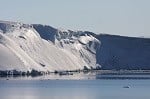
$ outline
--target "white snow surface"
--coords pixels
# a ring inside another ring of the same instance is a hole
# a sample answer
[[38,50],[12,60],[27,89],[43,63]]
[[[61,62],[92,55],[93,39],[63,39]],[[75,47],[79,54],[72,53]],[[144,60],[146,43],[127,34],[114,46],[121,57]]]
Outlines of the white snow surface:
[[[87,66],[88,68],[97,66],[96,65],[96,57],[95,52],[96,54],[96,49],[94,48],[94,44],[100,44],[99,40],[98,40],[94,37],[92,35],[78,36],[74,36],[68,37],[62,38],[63,32],[58,30],[57,36],[59,36],[55,38],[55,43],[52,42],[48,40],[41,38],[39,33],[32,27],[32,25],[25,24],[14,22],[10,22],[0,21],[0,23],[2,26],[4,25],[8,27],[4,30],[0,28],[0,70],[11,70],[26,71],[30,71],[33,69],[39,71],[45,71],[66,70],[72,70],[83,69],[84,66]],[[68,32],[69,35],[69,31],[64,31]],[[89,42],[91,42],[90,46]]]

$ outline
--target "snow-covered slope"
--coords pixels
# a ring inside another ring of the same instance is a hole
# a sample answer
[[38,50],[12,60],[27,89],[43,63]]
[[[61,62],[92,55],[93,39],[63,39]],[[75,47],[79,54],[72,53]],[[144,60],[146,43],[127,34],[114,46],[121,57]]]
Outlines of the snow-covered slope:
[[100,45],[100,41],[95,38],[91,33],[82,31],[77,31],[65,30],[67,31],[56,29],[52,27],[44,25],[33,24],[25,24],[21,23],[13,22],[0,21],[0,70],[7,70],[28,71],[34,70],[41,71],[45,71],[66,70],[70,70],[83,69],[85,65],[89,68],[97,66],[96,61],[96,50],[98,49]]

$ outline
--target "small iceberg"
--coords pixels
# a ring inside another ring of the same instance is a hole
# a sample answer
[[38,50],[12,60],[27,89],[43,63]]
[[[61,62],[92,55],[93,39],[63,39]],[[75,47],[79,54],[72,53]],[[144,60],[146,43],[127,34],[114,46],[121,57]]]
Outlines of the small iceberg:
[[130,88],[130,86],[123,86],[123,88]]

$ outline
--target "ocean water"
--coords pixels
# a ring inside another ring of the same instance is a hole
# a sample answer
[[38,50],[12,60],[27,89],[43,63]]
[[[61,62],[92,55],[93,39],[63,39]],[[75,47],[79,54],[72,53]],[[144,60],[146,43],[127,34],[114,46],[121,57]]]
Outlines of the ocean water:
[[[29,79],[12,79],[10,80],[0,79],[0,99],[150,99],[150,80],[146,79],[132,79],[128,80],[122,79],[83,79],[82,80],[76,79],[69,79],[65,80],[65,79],[58,80],[44,79],[45,80],[37,79],[33,79],[35,80]],[[124,88],[125,86],[129,86],[129,88]]]

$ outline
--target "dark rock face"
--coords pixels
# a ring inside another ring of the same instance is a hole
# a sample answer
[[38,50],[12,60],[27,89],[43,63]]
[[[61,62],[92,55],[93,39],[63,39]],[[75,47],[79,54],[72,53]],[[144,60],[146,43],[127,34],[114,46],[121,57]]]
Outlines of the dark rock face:
[[40,34],[41,38],[43,38],[43,39],[52,41],[54,44],[55,38],[55,36],[57,32],[57,29],[54,28],[50,26],[37,24],[33,24],[33,28]]
[[142,38],[126,37],[110,35],[100,35],[96,37],[101,41],[101,45],[99,49],[97,51],[96,55],[97,63],[101,64],[103,70],[104,69],[112,69],[116,70],[125,69],[129,70],[134,69],[138,70],[141,69],[150,69],[150,39]]

